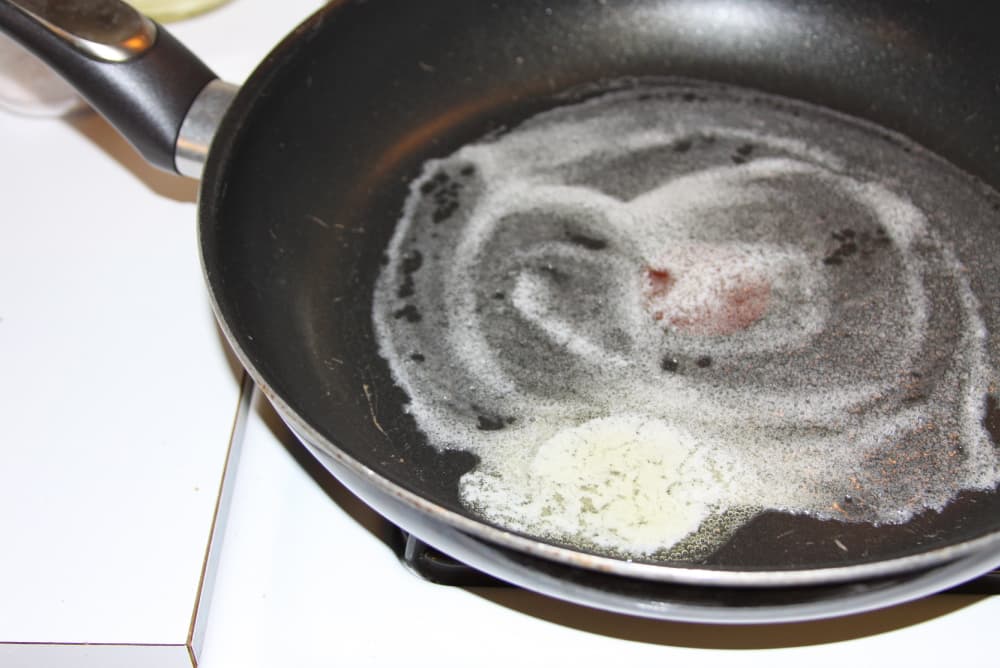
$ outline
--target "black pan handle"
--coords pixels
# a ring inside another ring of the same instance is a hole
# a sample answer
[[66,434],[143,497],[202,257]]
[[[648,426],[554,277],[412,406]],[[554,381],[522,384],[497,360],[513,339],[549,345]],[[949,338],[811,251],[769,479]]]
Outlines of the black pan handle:
[[100,113],[153,165],[167,171],[191,174],[191,169],[179,169],[176,158],[179,134],[193,103],[204,91],[218,88],[218,78],[209,68],[160,26],[119,0],[0,0],[0,28],[35,54],[71,83],[86,100]]

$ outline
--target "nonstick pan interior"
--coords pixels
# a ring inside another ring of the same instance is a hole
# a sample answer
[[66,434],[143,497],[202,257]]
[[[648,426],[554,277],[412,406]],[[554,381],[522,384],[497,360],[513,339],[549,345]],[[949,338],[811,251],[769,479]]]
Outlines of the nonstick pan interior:
[[[231,339],[250,368],[299,432],[330,446],[378,486],[427,503],[426,512],[486,538],[522,547],[545,542],[500,530],[472,516],[457,499],[458,478],[477,464],[472,454],[432,448],[405,410],[406,396],[397,388],[376,348],[371,315],[373,289],[409,189],[427,159],[447,156],[464,144],[510,128],[541,111],[648,77],[678,77],[738,86],[807,102],[870,121],[910,138],[993,187],[1000,187],[998,93],[991,79],[1000,52],[987,29],[991,18],[944,3],[784,2],[775,0],[682,2],[339,2],[317,15],[275,51],[243,89],[222,128],[206,171],[200,210],[203,254],[212,293]],[[929,511],[904,524],[879,526],[766,512],[749,522],[718,550],[696,562],[619,563],[628,574],[683,582],[688,570],[746,573],[815,572],[818,579],[837,569],[866,576],[872,564],[898,563],[901,569],[952,558],[966,546],[987,547],[1000,529],[1000,498],[995,491],[965,492],[941,512]],[[543,547],[545,555],[604,568],[618,560]],[[986,420],[995,441],[999,419],[993,403]]]

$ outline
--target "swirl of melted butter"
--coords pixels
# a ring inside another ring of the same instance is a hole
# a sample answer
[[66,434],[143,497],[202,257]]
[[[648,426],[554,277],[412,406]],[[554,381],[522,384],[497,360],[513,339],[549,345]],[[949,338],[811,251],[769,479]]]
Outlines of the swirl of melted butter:
[[[876,129],[813,108],[729,89],[652,84],[548,111],[507,133],[429,162],[414,184],[376,287],[373,316],[381,352],[410,401],[407,408],[434,447],[469,450],[481,463],[461,480],[460,495],[467,507],[494,523],[563,542],[625,555],[708,552],[752,513],[772,509],[854,521],[903,522],[926,508],[941,508],[961,490],[989,488],[1000,478],[996,452],[982,424],[985,396],[996,379],[997,351],[988,346],[1000,296],[969,282],[969,265],[996,274],[991,201],[971,179],[898,137],[889,141]],[[960,214],[966,241],[951,240],[950,216]]]

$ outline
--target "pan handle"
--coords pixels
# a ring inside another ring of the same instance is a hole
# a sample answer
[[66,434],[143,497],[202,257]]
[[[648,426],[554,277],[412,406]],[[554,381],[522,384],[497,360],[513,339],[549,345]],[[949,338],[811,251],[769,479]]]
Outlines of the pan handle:
[[[148,162],[161,169],[193,176],[200,175],[200,162],[219,118],[235,88],[221,82],[211,70],[160,26],[119,0],[0,0],[0,28],[35,54],[71,83],[85,99],[129,141]],[[178,139],[187,118],[186,134],[178,150]]]

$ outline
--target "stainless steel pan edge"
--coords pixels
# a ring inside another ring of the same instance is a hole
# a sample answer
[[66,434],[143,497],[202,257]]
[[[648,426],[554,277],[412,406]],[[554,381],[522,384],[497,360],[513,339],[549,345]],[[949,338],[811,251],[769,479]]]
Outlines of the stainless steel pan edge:
[[[962,560],[966,565],[956,570],[956,577],[925,593],[958,584],[976,575],[1000,567],[1000,536],[993,535],[917,555],[853,566],[777,571],[731,571],[719,569],[687,567],[674,568],[619,560],[576,552],[472,521],[393,484],[348,455],[313,429],[261,380],[257,380],[260,389],[288,427],[316,458],[355,494],[395,524],[413,533],[423,541],[462,561],[469,548],[457,549],[455,530],[486,543],[474,541],[476,556],[470,565],[505,580],[511,577],[499,563],[494,563],[490,556],[499,554],[488,543],[543,559],[600,573],[651,581],[697,586],[739,588],[765,588],[827,585],[877,579],[905,573],[919,572]],[[247,360],[243,359],[252,377],[261,378]]]
[[669,621],[725,625],[797,623],[858,614],[908,602],[954,587],[996,567],[999,561],[990,543],[960,554],[938,555],[947,561],[937,564],[908,562],[895,578],[891,573],[865,573],[865,580],[857,580],[856,572],[842,581],[825,574],[822,578],[792,583],[786,578],[765,584],[755,578],[751,587],[741,587],[738,581],[720,583],[719,573],[692,571],[693,578],[677,583],[633,579],[614,570],[582,578],[571,563],[549,560],[550,555],[530,551],[512,541],[506,545],[486,542],[428,514],[411,499],[384,488],[326,447],[293,430],[296,436],[325,468],[330,471],[353,493],[396,525],[406,527],[414,536],[470,566],[524,589],[588,607],[639,617]]

